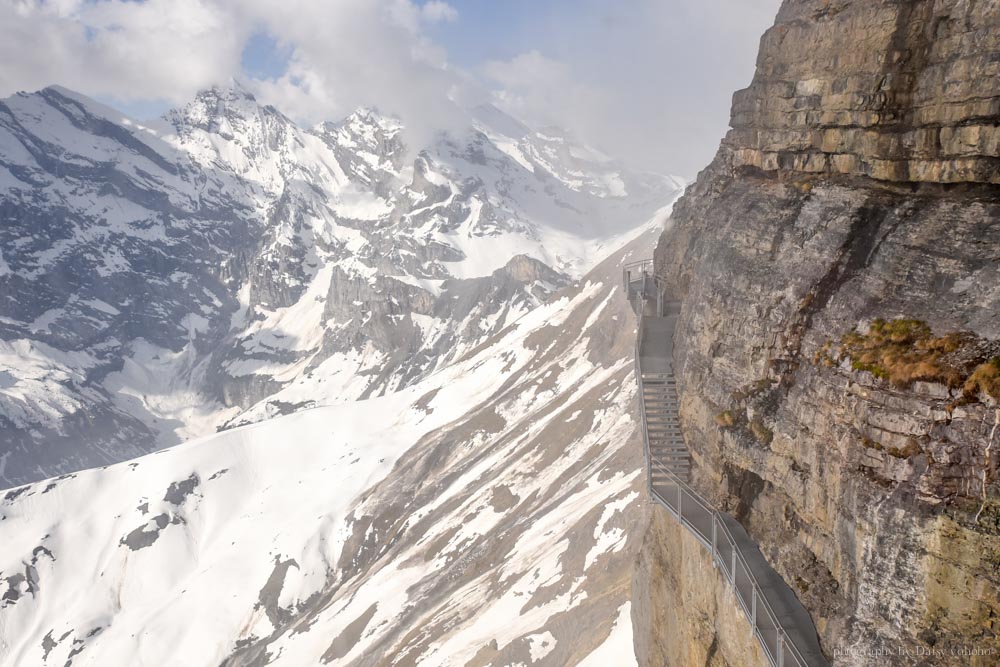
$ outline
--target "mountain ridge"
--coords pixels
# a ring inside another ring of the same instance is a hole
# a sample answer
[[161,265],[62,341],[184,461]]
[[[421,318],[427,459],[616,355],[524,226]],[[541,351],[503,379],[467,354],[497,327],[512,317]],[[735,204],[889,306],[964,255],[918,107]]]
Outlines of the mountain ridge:
[[242,422],[307,404],[277,393],[317,377],[310,391],[345,400],[393,391],[419,378],[536,305],[587,267],[661,218],[680,190],[675,180],[624,171],[615,162],[588,163],[561,140],[532,133],[516,138],[472,128],[463,136],[445,136],[406,163],[405,129],[400,122],[363,109],[338,122],[302,128],[272,107],[260,106],[247,90],[209,89],[157,122],[139,123],[67,89],[52,86],[34,94],[19,94],[0,102],[0,212],[0,267],[0,338],[12,381],[0,389],[0,423],[7,439],[0,486],[107,463],[219,429],[243,412]]

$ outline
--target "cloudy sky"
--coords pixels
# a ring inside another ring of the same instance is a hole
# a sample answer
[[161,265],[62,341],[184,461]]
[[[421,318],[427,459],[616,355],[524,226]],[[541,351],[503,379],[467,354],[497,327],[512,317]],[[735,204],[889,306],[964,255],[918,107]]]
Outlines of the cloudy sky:
[[238,78],[265,101],[304,123],[339,119],[361,105],[400,115],[417,136],[463,122],[462,107],[489,101],[534,124],[556,124],[636,166],[691,177],[710,160],[727,126],[731,93],[750,82],[759,35],[773,22],[780,0],[0,0],[0,96],[57,83],[98,98],[140,118],[159,115],[166,108],[186,102],[200,89]]

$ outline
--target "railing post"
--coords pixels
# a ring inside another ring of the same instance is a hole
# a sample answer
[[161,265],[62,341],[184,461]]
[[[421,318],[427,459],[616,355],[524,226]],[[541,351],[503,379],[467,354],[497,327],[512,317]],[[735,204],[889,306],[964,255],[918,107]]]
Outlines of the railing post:
[[713,512],[712,518],[711,539],[711,550],[713,569],[717,567],[716,563],[717,553],[717,527],[716,518]]
[[677,483],[677,509],[678,517],[682,519],[683,518],[682,509],[682,490],[681,486]]
[[780,626],[777,630],[777,667],[784,667],[784,633]]
[[753,637],[756,632],[756,624],[757,602],[757,587],[752,585],[751,608],[751,637]]

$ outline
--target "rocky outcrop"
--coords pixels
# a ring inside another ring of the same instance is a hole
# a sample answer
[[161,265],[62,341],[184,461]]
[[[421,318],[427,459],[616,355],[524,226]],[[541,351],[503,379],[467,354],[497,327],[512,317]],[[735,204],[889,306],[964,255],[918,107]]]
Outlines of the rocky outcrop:
[[[995,664],[1000,657],[1000,505],[998,466],[1000,407],[990,393],[932,372],[940,354],[979,354],[986,370],[1000,335],[1000,189],[996,187],[1000,5],[982,2],[809,1],[785,1],[775,26],[763,37],[755,82],[734,98],[733,127],[715,159],[675,208],[673,225],[657,247],[656,266],[684,301],[675,343],[683,423],[696,462],[695,485],[741,521],[812,614],[834,664],[871,665],[877,651],[893,664]],[[863,335],[879,320],[911,319],[941,338],[954,333],[955,350],[935,352],[917,340],[892,363],[933,359],[900,381],[877,361],[845,353],[845,335]]]

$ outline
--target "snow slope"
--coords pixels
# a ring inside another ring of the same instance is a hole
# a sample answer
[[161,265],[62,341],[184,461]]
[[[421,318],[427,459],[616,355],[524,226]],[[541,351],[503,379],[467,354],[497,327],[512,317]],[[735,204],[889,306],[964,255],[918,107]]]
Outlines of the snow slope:
[[657,233],[654,229],[550,301],[528,312],[469,352],[404,389],[384,396],[306,410],[211,436],[124,463],[11,489],[0,505],[0,666],[30,665],[411,664],[554,665],[632,663],[630,605],[631,568],[641,535],[641,448],[635,435],[631,363],[635,323],[617,285],[621,262],[647,252]]

